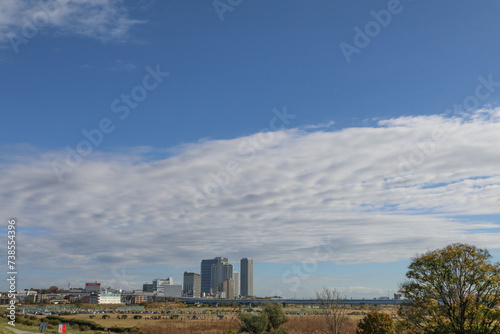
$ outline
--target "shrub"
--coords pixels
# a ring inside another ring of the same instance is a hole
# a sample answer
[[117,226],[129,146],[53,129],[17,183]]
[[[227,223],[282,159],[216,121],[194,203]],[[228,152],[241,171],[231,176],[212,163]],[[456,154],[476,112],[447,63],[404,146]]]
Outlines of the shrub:
[[357,334],[394,334],[394,323],[390,315],[377,311],[371,311],[359,322],[358,327],[356,331]]
[[278,329],[280,325],[284,324],[287,320],[286,316],[285,315],[282,310],[282,307],[278,304],[274,304],[270,305],[266,305],[263,310],[263,312],[267,317],[269,321],[269,324],[267,330],[269,331]]
[[268,333],[272,334],[288,334],[288,330],[284,328],[279,328],[274,330],[273,330]]
[[245,313],[241,313],[239,317],[241,324],[239,331],[242,332],[247,332],[253,334],[259,334],[265,332],[269,325],[269,320],[266,314],[254,315]]
[[226,329],[221,333],[226,334],[236,334],[239,332],[235,329]]

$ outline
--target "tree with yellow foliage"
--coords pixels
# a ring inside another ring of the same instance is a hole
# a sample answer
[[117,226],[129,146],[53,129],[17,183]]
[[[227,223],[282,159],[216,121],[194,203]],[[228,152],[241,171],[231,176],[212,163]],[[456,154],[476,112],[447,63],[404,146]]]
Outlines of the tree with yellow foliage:
[[500,333],[500,263],[492,264],[490,260],[491,256],[487,250],[464,244],[453,244],[441,249],[431,251],[413,258],[406,276],[408,280],[402,284],[400,291],[408,302],[400,309],[399,314],[403,319],[402,324],[414,333],[489,334]]

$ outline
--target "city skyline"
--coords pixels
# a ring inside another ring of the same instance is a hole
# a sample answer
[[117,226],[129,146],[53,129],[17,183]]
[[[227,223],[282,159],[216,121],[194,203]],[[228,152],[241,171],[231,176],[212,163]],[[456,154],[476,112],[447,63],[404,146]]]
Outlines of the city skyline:
[[[172,277],[176,283],[182,282],[185,271],[203,274],[199,261],[222,255],[231,260],[241,279],[240,258],[254,259],[254,293],[259,296],[311,297],[324,286],[336,288],[351,298],[393,295],[404,280],[408,266],[416,255],[460,241],[490,250],[495,262],[500,261],[500,177],[498,173],[500,132],[500,47],[498,40],[500,3],[447,0],[431,2],[385,0],[371,1],[216,1],[227,5],[224,10],[209,1],[46,0],[41,1],[4,1],[0,3],[0,125],[0,196],[2,200],[1,249],[7,249],[9,219],[15,218],[16,288],[77,285],[95,281],[127,290],[159,277]],[[10,284],[3,279],[0,290],[8,290]]]

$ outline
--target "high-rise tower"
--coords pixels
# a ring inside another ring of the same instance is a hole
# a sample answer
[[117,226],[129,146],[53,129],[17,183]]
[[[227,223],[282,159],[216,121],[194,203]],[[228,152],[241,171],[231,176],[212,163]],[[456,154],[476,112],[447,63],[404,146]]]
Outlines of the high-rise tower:
[[240,287],[240,292],[241,296],[254,296],[253,284],[254,264],[253,260],[246,258],[242,258],[240,264],[240,278],[241,282]]
[[[228,279],[233,279],[233,273],[234,269],[232,264],[220,262],[212,265],[211,272],[211,288],[214,293],[219,290],[219,285]],[[233,288],[234,290],[234,285]]]
[[205,293],[207,294],[211,293],[212,283],[212,265],[219,263],[228,263],[228,258],[220,257],[215,257],[217,258],[202,260],[201,263],[201,294]]
[[201,283],[201,275],[196,273],[194,273],[184,272],[183,289],[183,293],[188,297],[200,297]]

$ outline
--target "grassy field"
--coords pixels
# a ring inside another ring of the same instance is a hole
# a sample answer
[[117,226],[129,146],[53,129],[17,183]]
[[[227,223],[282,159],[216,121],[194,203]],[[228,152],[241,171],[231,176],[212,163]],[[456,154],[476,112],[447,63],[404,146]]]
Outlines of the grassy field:
[[0,334],[12,334],[15,333],[11,331],[6,328],[5,329],[6,324],[2,324],[0,328]]
[[[31,326],[19,323],[18,321],[20,314],[16,318],[15,327],[8,325],[8,319],[4,318],[0,318],[0,334],[12,334],[15,333],[7,328],[15,328],[15,329],[34,333],[39,333],[39,325]],[[67,328],[67,334],[85,334],[100,333],[97,331],[81,331],[77,329]],[[54,325],[53,328],[42,331],[46,334],[58,334],[57,328]],[[107,332],[101,332],[104,334]]]
[[[179,319],[170,319],[170,314],[141,314],[142,319],[133,319],[134,314],[127,314],[127,319],[121,319],[122,314],[109,314],[110,318],[104,320],[101,314],[97,314],[91,319],[89,314],[80,314],[64,315],[59,318],[68,320],[73,319],[91,321],[105,328],[119,327],[132,329],[131,334],[147,333],[152,334],[168,333],[175,334],[200,333],[217,334],[217,333],[228,334],[237,333],[238,323],[237,316],[239,309],[226,307],[216,308],[187,308],[172,308],[168,311],[175,312]],[[294,315],[287,315],[288,321],[284,326],[290,334],[309,333],[322,333],[326,330],[324,318],[320,315],[313,315],[320,310],[311,308],[287,307],[283,311]],[[348,310],[349,316],[347,327],[347,333],[355,333],[356,323],[374,307],[356,307]],[[16,323],[16,328],[32,332],[38,332],[38,326],[39,320],[47,316],[31,317],[32,326]],[[91,331],[74,325],[67,328],[67,334],[86,334],[95,333],[100,331]],[[395,314],[398,307],[390,306],[382,306],[377,309],[390,314]],[[49,325],[49,329],[43,332],[49,334],[57,334],[57,325]],[[178,314],[182,312],[206,312],[206,314]],[[145,319],[152,316],[160,316],[167,319]],[[2,328],[7,324],[7,319],[2,318],[0,324],[4,324]],[[9,330],[2,330],[1,334],[13,334]],[[205,317],[205,319],[194,320],[192,316]],[[217,314],[225,315],[223,319],[218,319]],[[159,309],[147,309],[151,311],[162,311]],[[301,315],[296,315],[297,311]]]
[[[89,315],[73,315],[61,316],[61,318],[68,319],[77,319],[90,320],[100,325],[107,328],[115,326],[120,327],[133,327],[147,325],[154,325],[158,323],[178,323],[183,324],[189,322],[206,322],[209,320],[187,320],[187,315],[180,315],[178,320],[173,320],[150,320],[146,320],[144,314],[142,319],[133,319],[133,315],[128,315],[127,319],[118,319],[116,314],[111,314],[109,319],[102,319],[102,315],[98,315],[92,319],[89,318]],[[225,316],[223,320],[213,320],[216,321],[224,321],[235,318],[235,316]],[[216,316],[207,315],[205,316],[212,318]]]

